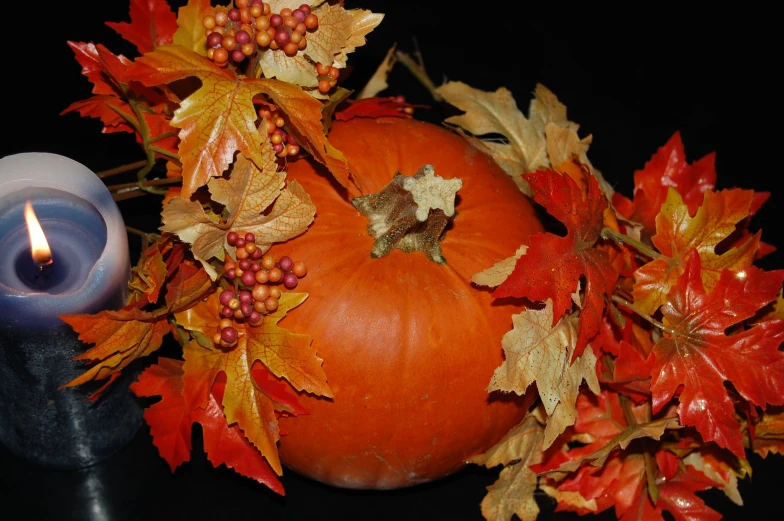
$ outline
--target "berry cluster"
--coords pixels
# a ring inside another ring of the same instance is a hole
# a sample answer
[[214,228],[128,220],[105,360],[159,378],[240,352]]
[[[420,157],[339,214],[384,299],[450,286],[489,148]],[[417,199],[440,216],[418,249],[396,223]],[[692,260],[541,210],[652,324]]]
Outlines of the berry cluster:
[[238,290],[224,290],[219,297],[222,308],[220,312],[222,317],[218,330],[213,339],[216,344],[225,347],[234,347],[238,338],[238,333],[233,320],[245,321],[252,326],[259,325],[262,321],[264,315],[277,310],[282,293],[281,284],[287,289],[292,290],[298,285],[298,279],[306,275],[307,271],[305,263],[301,261],[295,262],[290,257],[284,256],[277,260],[271,254],[263,255],[261,249],[256,245],[254,234],[248,233],[241,235],[236,232],[229,232],[227,236],[227,244],[236,247],[237,262],[227,258],[224,264],[225,272],[228,279],[238,281],[243,288]]
[[255,54],[258,49],[282,49],[287,55],[293,56],[307,47],[307,34],[316,30],[319,24],[318,17],[312,13],[309,5],[305,4],[294,10],[285,7],[279,14],[272,14],[270,5],[262,0],[235,0],[235,7],[225,11],[220,9],[213,15],[203,17],[202,24],[207,34],[207,56],[221,67],[225,66],[231,61],[238,63]]
[[266,133],[274,151],[279,158],[283,158],[289,156],[294,156],[298,154],[300,150],[299,146],[292,135],[286,132],[282,128],[286,123],[281,113],[276,106],[268,103],[262,103],[261,108],[258,109],[258,114],[261,119],[265,121],[266,127]]
[[325,94],[336,85],[340,72],[339,68],[325,65],[320,62],[316,64],[316,71],[319,79],[318,88],[319,92]]

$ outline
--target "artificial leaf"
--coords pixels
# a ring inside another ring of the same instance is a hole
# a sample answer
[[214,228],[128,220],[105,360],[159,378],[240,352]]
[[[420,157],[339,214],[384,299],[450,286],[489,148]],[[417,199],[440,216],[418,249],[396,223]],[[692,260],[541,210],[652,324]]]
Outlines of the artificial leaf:
[[68,41],[68,45],[74,51],[76,60],[82,67],[82,73],[93,85],[92,94],[101,95],[118,96],[120,88],[121,78],[130,61],[122,55],[115,56],[102,45],[97,46],[91,43],[83,43]]
[[210,462],[216,467],[223,464],[241,474],[266,485],[278,494],[283,494],[283,488],[277,477],[263,457],[250,443],[237,426],[228,426],[218,399],[212,392],[205,407],[188,410],[182,394],[183,384],[183,362],[160,357],[158,363],[146,369],[131,388],[135,395],[149,397],[160,396],[161,400],[146,408],[144,418],[150,427],[153,443],[172,469],[189,460],[192,447],[191,434],[193,421],[202,424],[204,449]]
[[121,23],[107,22],[108,26],[113,29],[122,37],[135,45],[141,54],[151,52],[157,47],[172,43],[172,39],[177,27],[177,20],[166,0],[130,0],[130,23],[123,22]]
[[73,103],[61,113],[61,115],[72,112],[77,112],[83,117],[88,117],[99,119],[104,126],[103,133],[124,132],[135,132],[134,128],[123,114],[131,115],[131,110],[130,105],[122,99],[115,96],[105,95],[97,95],[85,100],[81,100]]
[[674,188],[682,197],[692,216],[703,199],[703,193],[714,188],[716,183],[715,154],[711,153],[692,164],[687,163],[683,144],[680,134],[676,132],[664,146],[660,148],[641,170],[634,173],[634,200],[630,201],[619,194],[613,195],[613,203],[623,216],[643,224],[645,230],[651,233],[656,229],[655,220],[667,196],[669,188]]
[[394,97],[386,98],[368,98],[350,102],[346,108],[335,113],[335,119],[342,121],[346,121],[360,117],[377,119],[383,117],[389,117],[410,118],[414,108],[419,107],[426,107],[422,105],[413,105]]
[[493,288],[502,284],[513,272],[518,259],[526,253],[528,246],[522,244],[516,251],[513,256],[507,258],[496,263],[491,267],[471,276],[471,281],[475,284]]
[[728,449],[740,459],[745,459],[739,422],[734,417],[734,405],[724,384],[728,380],[743,398],[759,406],[784,404],[784,353],[778,350],[784,336],[784,322],[777,320],[764,321],[751,327],[727,334],[727,330],[753,316],[759,308],[775,300],[784,278],[784,271],[766,272],[751,266],[738,273],[725,270],[711,292],[706,292],[702,283],[700,256],[694,251],[688,260],[684,274],[679,278],[661,309],[667,326],[654,348],[655,363],[652,372],[652,402],[654,412],[660,410],[680,388],[678,413],[682,424],[696,427],[705,441],[714,441],[720,446]]
[[729,464],[709,452],[704,453],[695,451],[683,458],[683,463],[693,467],[715,483],[716,487],[722,489],[727,497],[735,504],[742,506],[743,502],[738,487],[738,481],[739,473],[734,470]]
[[206,43],[207,37],[202,21],[204,17],[210,14],[214,14],[215,10],[211,5],[211,0],[189,0],[187,4],[179,9],[177,17],[177,29],[172,38],[174,44],[178,45],[202,55],[206,56],[207,47]]
[[482,455],[472,458],[468,462],[484,465],[489,468],[500,464],[507,465],[513,461],[517,462],[503,469],[497,481],[487,488],[488,492],[481,504],[482,514],[487,521],[510,521],[515,513],[522,521],[535,521],[539,511],[534,495],[537,485],[537,476],[529,467],[541,460],[541,450],[543,434],[543,428],[534,415],[529,414],[521,423],[510,431],[499,443]]
[[388,76],[397,61],[397,56],[395,52],[396,48],[395,43],[387,52],[384,58],[377,68],[373,75],[360,92],[356,99],[374,98],[381,92],[385,90],[389,87],[388,82]]
[[592,350],[588,349],[572,362],[577,339],[575,320],[571,317],[563,317],[553,326],[553,304],[549,298],[543,310],[528,309],[512,317],[514,328],[501,339],[506,359],[493,375],[488,390],[510,391],[522,395],[531,384],[536,382],[539,394],[549,417],[544,434],[543,447],[547,448],[564,429],[573,424],[577,416],[575,404],[583,378],[594,393],[599,393],[599,385],[595,371],[596,359]]
[[343,186],[350,186],[348,170],[341,154],[330,146],[322,131],[320,119],[320,103],[303,92],[299,87],[275,80],[241,78],[228,69],[219,68],[208,59],[180,46],[172,45],[162,47],[138,59],[126,72],[126,76],[148,86],[169,83],[188,77],[197,77],[202,83],[201,87],[181,102],[170,123],[181,130],[179,151],[183,170],[183,197],[188,198],[212,177],[220,177],[233,161],[235,153],[239,151],[263,169],[267,161],[260,151],[263,139],[256,126],[257,116],[252,99],[258,94],[266,94],[287,115],[300,144],[308,148],[317,160],[323,162]]
[[[512,177],[523,192],[530,196],[534,193],[521,175],[541,169],[555,166],[567,160],[576,158],[582,163],[591,166],[585,154],[591,137],[580,139],[577,135],[578,125],[568,120],[565,106],[559,102],[555,95],[541,84],[537,85],[529,107],[529,115],[527,119],[517,107],[510,91],[502,87],[491,93],[472,88],[460,82],[449,82],[437,88],[438,93],[449,103],[466,113],[448,118],[444,122],[463,129],[478,139],[471,140],[477,147],[488,152],[505,171]],[[501,135],[507,142],[500,142],[492,135]],[[599,184],[607,185],[602,179]],[[481,136],[490,136],[484,140]]]
[[755,434],[751,443],[751,448],[765,459],[770,454],[784,454],[784,408],[780,407],[771,407],[761,415],[760,419],[754,426]]
[[161,396],[161,400],[147,407],[144,414],[145,420],[150,427],[150,433],[161,457],[165,459],[173,472],[182,463],[189,461],[192,447],[191,438],[191,428],[193,420],[189,418],[182,395],[183,362],[161,357],[157,363],[147,368],[131,386],[131,390],[138,396],[143,397]]
[[[305,300],[306,294],[284,293],[280,300],[278,310],[264,317],[262,324],[255,326],[236,325],[239,332],[238,344],[230,350],[201,345],[195,339],[184,347],[184,382],[183,395],[188,408],[204,407],[209,399],[210,389],[220,374],[225,375],[226,381],[222,404],[229,424],[236,423],[279,475],[282,471],[276,445],[279,435],[275,410],[287,410],[286,406],[274,401],[254,380],[251,373],[254,363],[261,362],[273,373],[288,380],[298,389],[331,397],[321,363],[311,346],[311,339],[305,335],[294,334],[276,325],[288,312]],[[209,339],[216,330],[219,314],[218,294],[214,293],[205,301],[175,316],[181,326],[191,331],[200,332]]]
[[535,192],[535,200],[546,208],[550,214],[566,226],[567,235],[562,237],[549,233],[539,233],[531,236],[528,251],[517,262],[514,272],[493,292],[496,297],[522,297],[536,301],[553,300],[553,324],[571,308],[573,294],[581,277],[585,277],[585,295],[580,315],[579,334],[574,353],[575,357],[580,355],[589,341],[598,333],[605,307],[605,298],[609,299],[614,291],[618,274],[607,251],[596,247],[605,224],[604,218],[609,206],[599,187],[597,181],[590,173],[584,177],[585,190],[581,190],[577,182],[569,176],[548,170],[537,172],[524,176]]
[[161,290],[165,281],[167,274],[167,267],[157,242],[142,252],[138,264],[132,271],[131,279],[128,284],[132,291],[127,303],[135,303],[142,306],[148,303],[156,303]]
[[[272,50],[263,51],[259,55],[259,63],[266,78],[273,78],[304,87],[314,88],[318,85],[318,77],[313,64],[320,63],[341,68],[346,66],[347,54],[366,43],[364,37],[382,21],[383,15],[360,9],[345,10],[342,6],[325,3],[312,11],[319,19],[319,27],[308,35],[306,48],[292,57]],[[313,95],[319,95],[314,90]]]
[[210,182],[209,187],[214,200],[224,205],[228,216],[224,222],[216,222],[204,212],[201,203],[184,199],[174,199],[165,206],[162,215],[163,226],[161,230],[177,234],[181,240],[191,244],[194,257],[202,263],[205,269],[214,280],[218,274],[208,261],[213,258],[223,259],[227,232],[232,229],[255,233],[258,246],[266,251],[274,242],[282,242],[303,233],[312,221],[315,214],[315,208],[310,198],[296,181],[289,182],[284,190],[284,174],[277,171],[274,154],[269,144],[265,143],[260,152],[266,160],[262,169],[242,156],[238,157],[229,180],[219,179]]
[[675,284],[684,267],[691,252],[696,250],[701,260],[703,286],[709,292],[715,285],[724,270],[740,271],[753,263],[759,244],[760,234],[751,237],[744,243],[720,254],[716,253],[717,246],[734,233],[737,224],[748,216],[754,192],[743,190],[705,191],[703,203],[692,218],[678,191],[671,188],[656,220],[657,233],[651,240],[662,255],[635,271],[634,304],[645,313],[653,314],[665,300],[667,295]]

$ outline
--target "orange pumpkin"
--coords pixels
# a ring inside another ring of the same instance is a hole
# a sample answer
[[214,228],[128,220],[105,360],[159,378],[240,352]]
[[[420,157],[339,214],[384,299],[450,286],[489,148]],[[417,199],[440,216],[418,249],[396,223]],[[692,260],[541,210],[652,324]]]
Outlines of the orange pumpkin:
[[323,482],[342,487],[387,489],[416,485],[451,473],[463,467],[465,460],[488,449],[523,417],[533,398],[486,393],[493,370],[502,363],[501,337],[512,328],[511,315],[523,310],[521,301],[495,301],[488,290],[471,285],[470,276],[509,256],[541,228],[531,205],[494,161],[468,144],[463,138],[437,126],[408,119],[384,118],[335,122],[329,140],[346,155],[351,171],[360,179],[365,194],[380,192],[398,172],[411,177],[425,164],[433,165],[438,176],[463,180],[455,206],[457,212],[440,245],[447,265],[430,261],[423,253],[394,251],[380,259],[370,257],[374,239],[368,234],[368,219],[357,212],[320,166],[303,160],[290,164],[288,176],[302,184],[318,208],[315,222],[305,234],[276,248],[277,252],[306,262],[309,271],[296,289],[311,294],[308,300],[281,323],[286,328],[311,335],[335,396],[332,400],[303,395],[300,399],[310,415],[281,419],[281,429],[287,432],[279,446],[283,463],[293,470]]

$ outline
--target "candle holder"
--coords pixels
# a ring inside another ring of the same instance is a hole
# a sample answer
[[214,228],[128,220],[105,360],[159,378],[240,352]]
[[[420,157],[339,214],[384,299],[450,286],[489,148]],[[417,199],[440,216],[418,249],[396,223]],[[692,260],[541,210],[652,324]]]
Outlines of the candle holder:
[[[9,156],[0,160],[0,306],[3,312],[0,327],[0,441],[15,454],[42,465],[58,468],[80,468],[99,462],[112,454],[132,438],[141,424],[142,409],[128,388],[133,372],[129,371],[107,388],[97,400],[89,399],[99,385],[59,389],[83,371],[83,364],[73,359],[86,349],[72,329],[58,317],[65,314],[94,312],[121,307],[125,301],[130,267],[127,239],[123,219],[110,193],[93,172],[73,160],[53,154],[28,153]],[[27,201],[32,203],[52,252],[52,263],[41,267],[33,260],[23,213]]]

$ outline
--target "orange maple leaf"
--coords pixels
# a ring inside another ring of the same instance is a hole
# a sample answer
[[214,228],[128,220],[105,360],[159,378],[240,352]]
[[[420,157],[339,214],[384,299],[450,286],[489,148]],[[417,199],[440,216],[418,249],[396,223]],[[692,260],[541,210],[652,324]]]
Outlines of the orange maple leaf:
[[167,44],[172,42],[172,37],[177,28],[177,19],[166,0],[130,0],[130,23],[123,22],[119,23],[108,21],[106,25],[113,29],[121,36],[136,46],[140,53],[146,53],[151,51],[156,47]]
[[262,169],[265,160],[260,153],[262,137],[257,128],[258,116],[253,104],[253,97],[259,94],[267,95],[288,117],[299,142],[310,150],[316,159],[326,164],[338,181],[346,187],[350,186],[348,170],[342,155],[329,145],[321,127],[320,101],[314,99],[297,86],[276,80],[239,77],[229,69],[222,69],[203,56],[177,45],[166,45],[141,57],[126,71],[127,77],[148,86],[165,84],[190,77],[197,77],[203,85],[181,102],[171,122],[174,127],[181,129],[179,151],[183,169],[183,197],[188,198],[212,177],[219,177],[233,161],[235,153],[239,151]]
[[705,191],[703,203],[692,218],[679,193],[671,187],[656,219],[656,234],[651,240],[662,256],[653,260],[635,271],[634,300],[636,306],[646,313],[653,314],[662,304],[684,270],[691,251],[696,250],[700,257],[702,268],[702,282],[708,292],[715,286],[724,270],[738,271],[752,265],[760,242],[760,232],[752,236],[743,243],[720,254],[716,252],[717,246],[736,231],[736,226],[748,216],[754,195],[753,191],[736,189],[717,192]]
[[205,301],[175,315],[178,324],[195,334],[195,339],[184,346],[183,353],[184,358],[183,395],[187,408],[191,410],[207,406],[212,387],[219,375],[225,375],[226,383],[222,404],[229,424],[237,424],[279,475],[282,471],[276,444],[280,435],[275,411],[289,411],[290,407],[277,401],[255,382],[251,375],[253,364],[259,361],[276,376],[287,380],[298,390],[332,398],[321,363],[311,345],[311,337],[292,333],[276,325],[289,311],[302,303],[308,296],[303,293],[283,293],[277,310],[265,317],[259,326],[234,323],[239,335],[237,345],[229,351],[213,345],[211,339],[218,329],[220,304],[217,291]]

